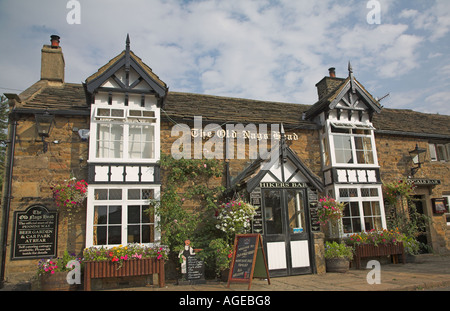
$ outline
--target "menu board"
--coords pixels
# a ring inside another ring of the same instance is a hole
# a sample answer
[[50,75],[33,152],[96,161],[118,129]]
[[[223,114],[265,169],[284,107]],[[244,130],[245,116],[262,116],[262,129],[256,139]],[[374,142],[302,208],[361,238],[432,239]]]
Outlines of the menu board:
[[56,211],[49,211],[45,206],[39,205],[34,205],[29,207],[26,211],[16,211],[14,217],[14,244],[12,258],[13,259],[53,258],[57,256],[57,236],[58,216]]
[[196,283],[201,283],[206,282],[204,277],[205,275],[205,269],[204,262],[196,258],[196,256],[190,256],[186,257],[187,278],[189,281],[193,281]]
[[266,258],[264,252],[261,235],[259,234],[244,234],[240,235],[236,235],[235,239],[233,257],[231,263],[230,272],[228,280],[228,288],[231,282],[238,282],[249,283],[249,288],[250,290],[252,280],[254,276],[267,278],[269,284],[270,284],[270,280]]
[[263,233],[264,229],[262,213],[261,204],[261,192],[260,188],[256,188],[251,194],[250,192],[250,202],[256,209],[256,214],[253,219],[252,222],[252,233],[264,234]]
[[308,189],[308,198],[310,215],[311,229],[314,232],[319,232],[320,230],[319,218],[317,213],[318,205],[318,197],[317,192],[310,189]]

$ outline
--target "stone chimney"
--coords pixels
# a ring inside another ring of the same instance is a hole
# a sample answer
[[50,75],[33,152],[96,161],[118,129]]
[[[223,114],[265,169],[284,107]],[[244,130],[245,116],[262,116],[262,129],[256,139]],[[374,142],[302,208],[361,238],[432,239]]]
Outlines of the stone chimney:
[[329,68],[329,76],[324,77],[321,81],[316,84],[316,87],[318,92],[318,96],[319,100],[320,100],[325,97],[331,92],[337,88],[345,79],[341,78],[337,78],[336,75],[335,68],[333,68],[335,67]]
[[51,45],[44,45],[41,51],[41,80],[45,80],[59,82],[64,83],[64,79],[65,63],[64,58],[61,47],[59,45],[60,37],[56,35],[51,35]]

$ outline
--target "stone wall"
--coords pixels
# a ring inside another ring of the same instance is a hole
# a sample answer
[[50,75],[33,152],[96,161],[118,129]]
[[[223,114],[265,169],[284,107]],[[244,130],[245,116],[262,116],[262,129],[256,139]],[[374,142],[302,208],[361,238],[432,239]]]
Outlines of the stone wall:
[[450,242],[447,237],[448,229],[444,215],[438,214],[434,214],[432,210],[432,198],[441,198],[444,192],[450,191],[450,162],[430,161],[430,157],[428,144],[428,140],[402,136],[384,135],[376,134],[376,143],[382,181],[388,183],[397,180],[404,180],[410,176],[413,164],[408,151],[413,150],[416,145],[427,150],[425,162],[414,176],[414,178],[433,179],[437,179],[441,181],[441,185],[431,186],[417,186],[415,193],[423,197],[423,201],[426,207],[424,213],[432,219],[427,234],[428,241],[434,252],[439,253],[446,253],[450,251]]
[[[56,116],[54,125],[48,138],[48,151],[43,153],[43,144],[36,131],[34,115],[22,115],[18,121],[15,150],[13,179],[12,180],[12,197],[9,215],[9,227],[7,240],[5,282],[17,283],[29,281],[36,273],[37,264],[40,259],[28,260],[11,260],[11,249],[13,245],[14,212],[23,211],[33,204],[41,204],[52,210],[57,210],[56,206],[52,198],[51,186],[58,182],[68,180],[72,175],[78,179],[87,179],[87,167],[88,141],[82,141],[77,132],[80,128],[89,128],[89,117]],[[57,243],[58,256],[62,256],[65,250],[80,256],[85,244],[85,234],[86,208],[85,204],[75,212],[70,212],[66,210],[58,210],[58,232]]]

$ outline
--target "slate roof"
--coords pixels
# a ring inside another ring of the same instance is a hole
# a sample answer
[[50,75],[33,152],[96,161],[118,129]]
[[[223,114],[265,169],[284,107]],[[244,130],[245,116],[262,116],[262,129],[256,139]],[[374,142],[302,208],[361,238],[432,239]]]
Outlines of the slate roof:
[[85,111],[89,112],[89,107],[86,100],[85,91],[82,84],[66,83],[59,83],[49,82],[45,80],[40,80],[19,95],[21,102],[16,104],[16,107],[20,109],[36,109],[59,110]]
[[[161,113],[162,117],[176,122],[192,120],[194,116],[202,116],[202,120],[222,124],[226,122],[235,123],[257,123],[276,124],[283,123],[286,129],[316,129],[317,125],[313,122],[308,120],[302,120],[302,115],[313,106],[306,105],[255,100],[177,92],[169,92],[166,99],[165,109]],[[440,138],[450,140],[450,115],[427,114],[409,110],[383,108],[380,114],[374,114],[373,123],[378,133],[431,137]],[[83,85],[70,83],[55,85],[46,81],[38,81],[20,95],[21,102],[16,104],[17,109],[26,109],[70,110],[83,112],[90,114]]]
[[282,123],[288,128],[294,126],[304,128],[316,129],[317,125],[311,121],[302,121],[302,114],[311,106],[296,104],[265,101],[226,97],[187,93],[169,92],[165,105],[165,112],[161,115],[168,114],[172,119],[185,120],[191,120],[195,116],[201,116],[204,121],[209,121],[221,123],[227,122],[240,123],[255,123],[278,124]]

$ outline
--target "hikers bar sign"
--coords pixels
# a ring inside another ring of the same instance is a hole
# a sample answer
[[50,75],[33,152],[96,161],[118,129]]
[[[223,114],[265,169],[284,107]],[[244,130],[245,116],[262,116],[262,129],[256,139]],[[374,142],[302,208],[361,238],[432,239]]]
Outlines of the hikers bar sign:
[[270,284],[270,280],[267,263],[262,242],[262,238],[260,234],[241,234],[235,236],[234,249],[232,261],[231,261],[227,287],[230,287],[230,283],[234,282],[241,283],[249,283],[248,289],[252,288],[251,285],[253,277],[267,278],[269,286]]

